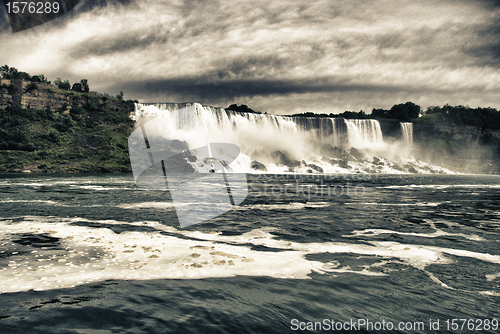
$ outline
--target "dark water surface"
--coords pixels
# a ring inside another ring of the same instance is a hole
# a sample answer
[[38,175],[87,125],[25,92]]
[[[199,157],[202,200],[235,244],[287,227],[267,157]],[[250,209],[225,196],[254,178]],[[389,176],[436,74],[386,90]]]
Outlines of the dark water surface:
[[208,222],[180,230],[169,192],[137,190],[131,175],[81,176],[14,175],[2,174],[0,180],[0,333],[288,333],[316,327],[312,332],[330,332],[328,324],[362,332],[499,332],[500,306],[500,176],[451,175],[314,176],[248,175],[250,193],[242,205]]

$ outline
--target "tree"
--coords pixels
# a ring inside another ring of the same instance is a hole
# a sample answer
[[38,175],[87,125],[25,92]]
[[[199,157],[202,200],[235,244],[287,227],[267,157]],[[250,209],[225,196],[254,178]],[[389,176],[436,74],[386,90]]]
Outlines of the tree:
[[421,107],[411,102],[405,102],[407,103],[395,105],[389,110],[388,115],[391,118],[397,119],[401,121],[408,121],[412,119],[418,118],[421,112]]
[[49,82],[46,77],[42,74],[38,75],[35,75],[31,77],[31,81],[35,83],[41,83],[50,84],[50,80]]
[[81,83],[74,83],[72,87],[72,91],[78,92],[82,92],[82,88]]
[[55,85],[60,89],[68,90],[71,89],[71,85],[67,79],[65,81],[61,81],[60,77],[59,79],[58,77],[54,82]]
[[226,108],[226,110],[230,110],[240,112],[257,113],[261,113],[253,110],[246,105],[243,104],[239,106],[236,104],[231,104],[230,106]]
[[27,80],[27,81],[31,80],[31,75],[30,77],[29,73],[25,72],[17,72],[17,76],[16,74],[15,77],[11,78],[14,79]]
[[80,83],[82,91],[83,92],[85,93],[89,93],[90,89],[89,90],[88,80],[86,79],[81,79]]
[[2,78],[7,79],[11,79],[16,80],[14,79],[23,80],[31,80],[31,76],[26,72],[22,72],[18,71],[15,67],[10,67],[6,65],[5,65],[0,68],[0,72],[2,73]]
[[17,75],[17,69],[13,67],[11,68],[7,65],[3,65],[0,69],[0,70],[2,74],[2,78],[7,79],[13,79],[12,75]]

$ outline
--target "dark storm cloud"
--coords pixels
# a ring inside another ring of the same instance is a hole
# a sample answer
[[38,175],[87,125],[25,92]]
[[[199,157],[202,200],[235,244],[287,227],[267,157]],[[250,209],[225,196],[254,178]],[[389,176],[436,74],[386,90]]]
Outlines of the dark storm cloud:
[[10,23],[8,19],[7,13],[5,9],[5,6],[1,5],[0,6],[0,33],[11,30],[10,25]]
[[329,0],[293,1],[243,0],[239,1],[195,0],[81,1],[69,15],[15,38],[0,31],[4,49],[2,56],[8,64],[33,73],[44,73],[52,79],[56,77],[69,78],[72,83],[86,77],[94,90],[116,94],[123,89],[128,98],[146,100],[150,98],[202,101],[238,99],[258,101],[264,111],[266,102],[278,107],[290,98],[305,105],[313,103],[316,109],[331,109],[335,100],[335,110],[366,108],[370,103],[375,107],[389,107],[400,99],[414,99],[433,104],[480,102],[487,95],[487,102],[500,103],[493,93],[500,88],[500,1],[486,0],[419,0],[335,1]]
[[475,38],[471,40],[471,45],[466,45],[463,49],[466,54],[474,58],[476,65],[483,66],[488,66],[500,68],[500,19],[497,20],[499,21],[479,27],[475,27],[473,31],[473,35]]
[[489,8],[490,9],[500,8],[500,0],[474,0],[471,2],[475,2],[479,5],[481,5]]
[[[273,79],[251,80],[211,81],[204,77],[198,78],[181,78],[143,82],[131,82],[125,85],[126,90],[148,95],[156,95],[160,94],[181,96],[185,99],[196,97],[202,100],[235,99],[244,97],[297,94],[316,93],[361,92],[382,93],[388,93],[413,92],[418,91],[423,92],[427,89],[424,87],[403,87],[399,85],[365,85],[355,84],[332,80],[331,78],[299,80],[294,81],[290,80],[271,80]],[[444,89],[440,92],[445,93]]]
[[153,34],[148,31],[140,31],[126,32],[117,36],[101,36],[90,38],[76,46],[72,46],[69,54],[71,58],[77,60],[89,57],[101,56],[109,54],[122,54],[135,49],[147,48],[148,46],[162,44],[166,43],[169,38],[169,31],[163,32],[160,25],[158,26],[157,33]]
[[135,3],[137,0],[81,0],[75,8],[76,10],[72,13],[76,15],[83,13],[110,6],[122,5],[123,6],[129,6]]
[[292,67],[294,62],[289,57],[285,58],[277,55],[269,55],[265,56],[242,56],[216,61],[212,64],[218,68],[213,74],[209,74],[205,77],[208,79],[215,77],[219,79],[248,78],[263,77],[268,77],[273,74],[273,71],[279,73]]

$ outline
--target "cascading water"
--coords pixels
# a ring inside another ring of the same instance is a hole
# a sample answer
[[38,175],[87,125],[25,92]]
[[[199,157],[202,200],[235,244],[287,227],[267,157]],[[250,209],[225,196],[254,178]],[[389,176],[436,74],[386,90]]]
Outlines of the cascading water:
[[[325,172],[332,173],[357,172],[366,173],[379,172],[396,173],[409,171],[413,165],[406,167],[392,162],[383,155],[390,151],[388,144],[384,142],[379,120],[367,119],[362,120],[322,117],[296,117],[240,112],[205,106],[197,103],[165,103],[143,104],[137,103],[135,111],[131,116],[138,126],[154,119],[153,125],[148,127],[148,133],[162,138],[184,142],[190,150],[205,146],[209,143],[225,143],[237,145],[240,149],[240,154],[237,160],[232,163],[232,171],[251,172],[254,165],[265,166],[262,170],[270,172]],[[401,123],[405,140],[411,141],[411,123]]]
[[377,120],[369,119],[346,119],[345,121],[348,129],[348,133],[349,143],[351,147],[362,148],[378,148],[384,145],[383,137],[379,122]]
[[413,142],[413,123],[409,122],[400,122],[400,126],[402,135],[403,142],[406,144],[411,145]]

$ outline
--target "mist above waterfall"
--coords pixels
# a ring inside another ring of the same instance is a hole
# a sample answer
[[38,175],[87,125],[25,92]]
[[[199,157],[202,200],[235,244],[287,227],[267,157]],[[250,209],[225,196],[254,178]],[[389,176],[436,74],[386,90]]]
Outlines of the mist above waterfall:
[[[411,123],[401,123],[401,140],[385,140],[378,120],[370,119],[350,119],[326,117],[302,117],[280,116],[256,113],[246,113],[205,106],[197,103],[174,104],[169,102],[155,104],[137,104],[133,117],[139,126],[148,123],[148,140],[157,137],[170,141],[184,142],[188,151],[205,146],[209,143],[229,143],[237,145],[241,151],[240,156],[228,167],[228,171],[239,172],[253,172],[257,170],[271,172],[322,173],[368,173],[443,172],[439,167],[432,167],[411,158]],[[192,161],[194,169],[202,171],[204,167]]]

